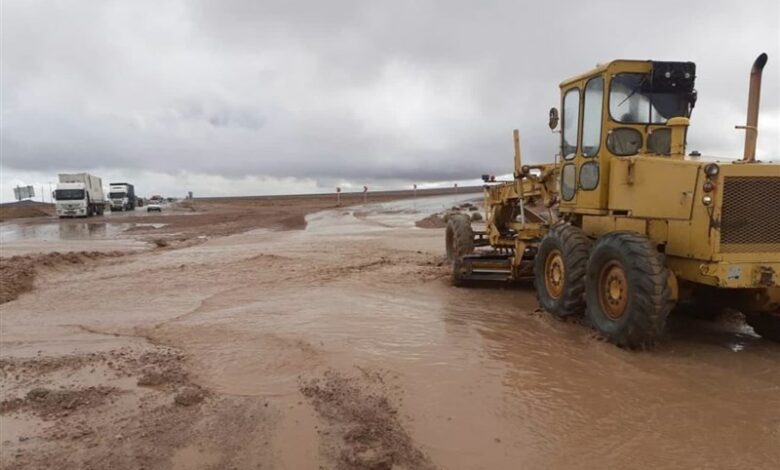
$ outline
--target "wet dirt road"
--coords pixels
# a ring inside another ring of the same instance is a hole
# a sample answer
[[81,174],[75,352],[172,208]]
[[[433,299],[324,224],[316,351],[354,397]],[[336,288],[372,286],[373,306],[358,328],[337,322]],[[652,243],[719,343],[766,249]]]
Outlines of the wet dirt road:
[[[409,201],[309,214],[305,231],[254,230],[175,250],[157,250],[106,262],[81,271],[51,272],[36,280],[36,290],[2,306],[3,400],[19,397],[0,417],[3,467],[16,468],[57,465],[68,468],[408,468],[774,468],[780,459],[780,346],[760,339],[737,319],[711,324],[685,318],[671,320],[669,338],[653,352],[627,352],[599,340],[584,324],[557,321],[539,311],[530,285],[507,289],[460,289],[449,286],[443,258],[443,230],[414,228],[414,220],[452,204],[450,198],[418,207]],[[38,388],[56,389],[83,393],[62,409],[56,407],[62,395],[31,391]]]

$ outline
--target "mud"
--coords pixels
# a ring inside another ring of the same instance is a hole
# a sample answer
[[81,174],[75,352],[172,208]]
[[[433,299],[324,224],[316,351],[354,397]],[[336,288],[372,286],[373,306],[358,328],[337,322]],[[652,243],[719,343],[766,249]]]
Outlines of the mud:
[[398,411],[387,396],[385,380],[380,372],[369,373],[362,369],[362,378],[349,377],[334,370],[327,370],[322,377],[301,384],[300,390],[312,403],[319,416],[325,421],[326,426],[318,431],[323,437],[324,452],[336,463],[336,468],[347,470],[404,468],[427,469],[435,468],[425,454],[417,448],[398,418]]
[[65,253],[53,252],[48,254],[5,257],[0,257],[0,305],[15,299],[20,295],[32,290],[37,273],[42,270],[50,269],[56,269],[69,266],[84,266],[102,260],[119,257],[125,254],[121,252],[87,252]]
[[442,216],[438,214],[433,214],[423,218],[415,222],[415,226],[422,228],[444,228],[447,224]]
[[[34,290],[0,306],[0,360],[2,400],[24,400],[32,389],[82,391],[94,387],[111,387],[108,400],[45,419],[26,405],[0,415],[1,468],[491,468],[774,468],[780,457],[780,345],[761,340],[736,313],[710,323],[682,316],[670,318],[667,338],[653,352],[628,352],[601,341],[580,321],[561,322],[540,311],[530,285],[461,289],[450,286],[443,256],[443,229],[419,230],[414,221],[462,204],[463,200],[433,198],[309,212],[304,230],[279,230],[271,223],[226,236],[193,229],[189,244],[152,248],[111,261],[41,271]],[[176,238],[178,229],[172,224],[153,229],[156,237]]]
[[118,391],[111,387],[98,386],[70,390],[50,389],[43,387],[31,389],[24,397],[7,400],[0,402],[0,413],[4,414],[19,411],[24,411],[36,414],[44,419],[52,419],[57,416],[66,416],[71,412],[83,407],[98,407],[110,400],[111,396]]

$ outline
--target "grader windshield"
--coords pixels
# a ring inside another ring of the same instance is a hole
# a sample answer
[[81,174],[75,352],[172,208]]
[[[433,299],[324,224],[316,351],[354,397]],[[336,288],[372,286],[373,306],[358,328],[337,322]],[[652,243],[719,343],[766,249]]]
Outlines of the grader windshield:
[[637,124],[664,124],[672,117],[689,117],[697,96],[694,91],[695,67],[693,63],[667,62],[653,62],[651,71],[647,73],[616,73],[610,81],[609,100],[609,111],[611,117],[615,122]]
[[612,79],[610,89],[610,113],[614,121],[624,123],[655,124],[665,124],[671,117],[689,117],[691,105],[688,93],[670,92],[657,92],[649,88],[646,83],[649,79],[649,75],[636,73],[623,73],[617,75]]

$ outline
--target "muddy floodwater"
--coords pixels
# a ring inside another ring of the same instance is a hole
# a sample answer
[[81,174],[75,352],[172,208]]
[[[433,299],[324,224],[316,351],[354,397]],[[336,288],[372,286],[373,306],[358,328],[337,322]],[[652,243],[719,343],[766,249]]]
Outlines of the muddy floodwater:
[[[538,310],[531,285],[455,288],[449,284],[442,229],[415,228],[414,221],[474,197],[448,196],[333,209],[308,214],[306,230],[252,230],[177,249],[150,249],[80,269],[47,271],[36,280],[35,290],[1,306],[4,414],[0,415],[3,467],[124,468],[419,468],[473,469],[560,468],[776,468],[780,462],[780,345],[760,339],[736,315],[711,323],[684,317],[670,319],[668,338],[653,351],[629,352],[602,341],[580,320],[561,322]],[[84,404],[58,410],[59,396],[31,389],[77,389]],[[100,236],[136,248],[136,242],[117,225]]]

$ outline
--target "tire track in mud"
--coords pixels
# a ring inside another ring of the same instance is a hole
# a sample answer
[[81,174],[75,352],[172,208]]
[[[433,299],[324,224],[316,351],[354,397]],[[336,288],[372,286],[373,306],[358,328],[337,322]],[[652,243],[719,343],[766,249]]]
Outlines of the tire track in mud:
[[299,390],[309,401],[326,427],[318,431],[321,439],[322,452],[338,470],[349,470],[402,468],[428,470],[437,468],[430,459],[414,442],[399,418],[398,409],[392,402],[383,373],[357,369],[362,373],[356,378],[329,368],[320,377],[300,382]]

